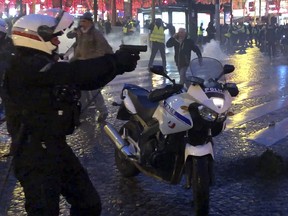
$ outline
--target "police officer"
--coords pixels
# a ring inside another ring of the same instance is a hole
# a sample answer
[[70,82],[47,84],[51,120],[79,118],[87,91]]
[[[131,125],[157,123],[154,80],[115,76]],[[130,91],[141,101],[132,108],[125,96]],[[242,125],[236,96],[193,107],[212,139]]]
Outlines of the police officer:
[[127,71],[133,71],[136,67],[139,55],[118,50],[113,54],[108,54],[102,57],[85,60],[76,60],[70,63],[66,62],[56,62],[54,52],[59,44],[58,36],[73,23],[73,16],[60,10],[53,15],[32,14],[21,17],[12,27],[12,37],[16,50],[15,57],[12,57],[12,62],[5,75],[4,84],[7,94],[5,102],[7,128],[12,138],[14,173],[24,190],[25,196],[25,208],[29,216],[54,216],[59,215],[59,196],[63,195],[71,206],[70,215],[96,216],[101,214],[101,203],[100,198],[87,173],[76,156],[66,142],[66,135],[73,133],[74,125],[79,115],[77,105],[80,90],[92,90],[102,87],[112,80],[116,75],[122,74]]

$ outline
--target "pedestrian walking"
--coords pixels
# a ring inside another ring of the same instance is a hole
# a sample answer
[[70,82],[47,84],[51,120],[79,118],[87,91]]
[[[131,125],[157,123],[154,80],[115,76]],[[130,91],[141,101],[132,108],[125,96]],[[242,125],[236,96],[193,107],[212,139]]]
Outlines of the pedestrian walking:
[[166,46],[169,48],[174,46],[174,59],[176,66],[177,66],[180,77],[180,79],[179,83],[182,84],[186,83],[186,72],[188,67],[190,63],[191,55],[191,51],[194,51],[198,57],[198,58],[202,59],[202,55],[201,52],[199,48],[192,39],[188,38],[187,33],[185,28],[179,28],[178,32],[166,42]]
[[[66,33],[68,38],[76,38],[76,42],[75,46],[74,57],[70,60],[73,61],[80,58],[80,60],[94,58],[102,56],[106,54],[112,54],[113,50],[104,36],[100,31],[95,28],[92,17],[93,16],[90,12],[86,12],[80,18],[79,27],[70,32]],[[97,118],[97,122],[102,122],[107,118],[108,114],[108,109],[105,104],[105,101],[100,89],[97,93],[95,100],[96,111],[100,112]]]
[[12,29],[12,39],[16,49],[15,55],[11,57],[11,63],[5,74],[4,85],[7,95],[5,102],[7,129],[12,139],[12,144],[14,151],[9,154],[13,156],[13,167],[14,173],[24,190],[25,198],[25,208],[29,216],[59,216],[59,196],[63,195],[71,206],[70,216],[83,215],[90,215],[97,216],[101,214],[101,202],[100,197],[89,177],[87,172],[69,146],[66,141],[66,136],[73,133],[75,120],[79,117],[77,111],[77,104],[80,90],[93,90],[104,86],[118,75],[128,71],[133,71],[136,67],[140,55],[131,54],[125,51],[118,50],[113,54],[108,54],[102,57],[83,60],[76,60],[72,62],[56,62],[54,55],[60,42],[58,38],[73,22],[74,17],[66,12],[59,10],[57,17],[40,14],[29,14],[16,21]]
[[149,30],[151,31],[150,37],[151,47],[151,52],[149,61],[148,65],[148,69],[152,66],[156,55],[158,51],[160,52],[162,60],[162,65],[166,71],[166,64],[165,45],[165,36],[164,32],[167,28],[168,27],[164,26],[162,19],[158,18],[155,21],[155,23],[153,23],[149,26]]

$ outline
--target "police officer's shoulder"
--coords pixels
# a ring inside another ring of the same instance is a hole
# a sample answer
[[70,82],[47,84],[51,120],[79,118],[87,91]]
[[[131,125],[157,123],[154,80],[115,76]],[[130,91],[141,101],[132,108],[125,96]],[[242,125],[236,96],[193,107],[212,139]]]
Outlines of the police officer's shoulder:
[[31,71],[31,72],[35,72],[39,71],[46,65],[51,62],[52,62],[52,56],[44,52],[37,50],[24,47],[17,47],[15,54],[15,57],[12,59],[16,59],[15,61],[18,66],[29,67]]

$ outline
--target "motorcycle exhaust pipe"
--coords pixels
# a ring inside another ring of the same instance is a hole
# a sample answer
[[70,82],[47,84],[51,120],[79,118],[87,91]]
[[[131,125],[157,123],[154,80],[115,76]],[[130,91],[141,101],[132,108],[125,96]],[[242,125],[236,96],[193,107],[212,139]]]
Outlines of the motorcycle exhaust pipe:
[[128,143],[124,140],[123,140],[121,136],[118,132],[110,123],[106,122],[106,125],[104,126],[104,130],[106,134],[107,134],[110,139],[123,154],[130,159],[131,159],[132,156],[133,158],[133,154],[130,152]]

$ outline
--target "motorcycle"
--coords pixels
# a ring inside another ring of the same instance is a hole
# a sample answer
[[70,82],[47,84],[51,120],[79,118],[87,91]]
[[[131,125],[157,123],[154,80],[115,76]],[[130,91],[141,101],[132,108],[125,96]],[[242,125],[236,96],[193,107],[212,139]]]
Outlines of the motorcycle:
[[222,65],[217,59],[204,57],[200,59],[193,59],[190,63],[187,73],[191,73],[188,87],[178,84],[165,73],[163,66],[154,66],[150,68],[152,73],[165,77],[173,83],[162,88],[150,91],[133,84],[125,84],[121,93],[122,103],[113,103],[119,107],[117,119],[125,121],[118,132],[109,122],[104,127],[104,131],[115,145],[115,160],[117,168],[124,177],[132,177],[137,175],[141,172],[147,175],[171,184],[179,184],[185,174],[187,188],[192,187],[195,215],[200,216],[209,215],[209,188],[213,181],[213,173],[214,147],[213,138],[222,132],[225,127],[225,121],[228,115],[232,100],[239,93],[236,83],[226,83],[225,75],[234,71],[234,65]]

